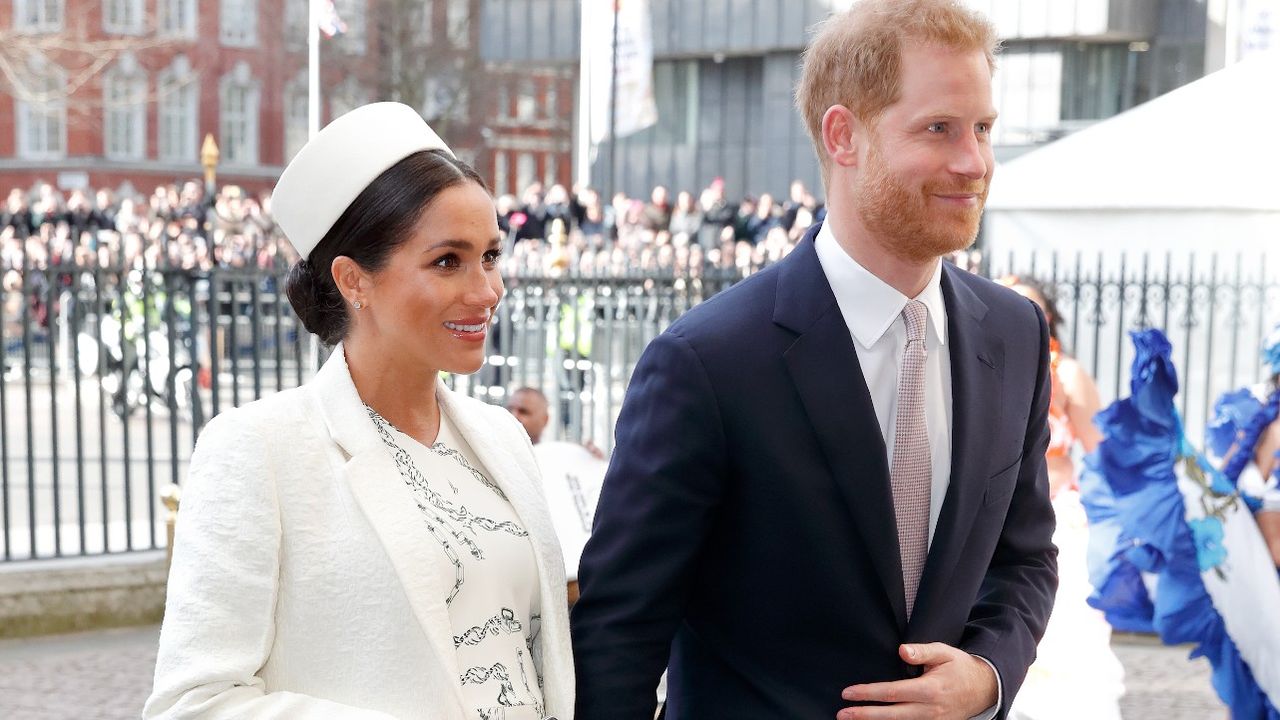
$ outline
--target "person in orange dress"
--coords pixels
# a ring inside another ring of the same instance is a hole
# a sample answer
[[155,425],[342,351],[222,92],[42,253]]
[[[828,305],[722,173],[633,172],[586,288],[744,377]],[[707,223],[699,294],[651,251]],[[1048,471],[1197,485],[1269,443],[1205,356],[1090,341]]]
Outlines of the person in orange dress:
[[1059,337],[1062,318],[1046,285],[1032,279],[1006,276],[999,281],[1037,304],[1045,314],[1050,330],[1051,397],[1048,418],[1050,437],[1046,458],[1051,494],[1058,524],[1053,540],[1059,549],[1059,585],[1054,609],[1034,662],[1010,712],[1010,720],[1051,720],[1088,717],[1097,720],[1120,720],[1119,699],[1123,692],[1123,667],[1110,648],[1111,629],[1102,614],[1085,602],[1092,592],[1086,560],[1089,530],[1077,483],[1077,464],[1073,456],[1077,446],[1085,453],[1094,451],[1102,437],[1091,421],[1101,407],[1096,383],[1078,360],[1063,350]]

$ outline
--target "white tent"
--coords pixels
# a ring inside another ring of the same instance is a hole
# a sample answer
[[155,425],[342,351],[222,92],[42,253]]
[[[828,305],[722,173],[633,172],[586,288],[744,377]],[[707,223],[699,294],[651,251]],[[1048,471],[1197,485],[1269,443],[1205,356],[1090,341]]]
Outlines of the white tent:
[[987,206],[984,234],[988,253],[1001,266],[1012,251],[1022,258],[1032,252],[1056,251],[1070,257],[1081,251],[1086,258],[1107,257],[1106,265],[1114,268],[1122,251],[1130,256],[1130,268],[1139,254],[1146,252],[1173,253],[1178,267],[1185,267],[1185,259],[1195,254],[1197,268],[1204,268],[1212,252],[1242,253],[1254,260],[1267,249],[1280,248],[1280,70],[1280,51],[1248,59],[1006,163],[996,170]]

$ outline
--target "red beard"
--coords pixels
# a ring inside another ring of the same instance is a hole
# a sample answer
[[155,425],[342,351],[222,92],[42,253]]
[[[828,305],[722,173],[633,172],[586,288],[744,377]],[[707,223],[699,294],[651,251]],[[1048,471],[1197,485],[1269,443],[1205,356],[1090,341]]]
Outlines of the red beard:
[[[873,237],[879,238],[886,251],[907,262],[922,263],[970,247],[976,238],[980,219],[989,188],[985,180],[956,179],[951,181],[926,183],[919,191],[912,191],[891,174],[888,166],[874,145],[870,150],[855,202],[863,223]],[[976,193],[979,201],[971,207],[949,207],[931,198],[936,194],[959,194]]]

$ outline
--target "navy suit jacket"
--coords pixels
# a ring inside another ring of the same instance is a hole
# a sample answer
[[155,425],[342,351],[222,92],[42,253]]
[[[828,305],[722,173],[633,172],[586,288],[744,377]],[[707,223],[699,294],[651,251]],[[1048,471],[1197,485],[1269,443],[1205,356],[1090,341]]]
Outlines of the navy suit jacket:
[[839,693],[850,684],[903,679],[920,673],[900,660],[896,649],[903,642],[942,642],[989,659],[1004,682],[1004,714],[1034,657],[1056,590],[1056,552],[1044,457],[1050,388],[1046,321],[1033,304],[1007,289],[946,264],[942,279],[952,374],[953,428],[951,478],[909,623],[906,614],[886,449],[850,334],[814,249],[815,227],[786,259],[692,309],[647,347],[634,372],[617,426],[617,441],[579,573],[581,596],[571,615],[577,675],[577,720],[652,720],[657,680],[669,664],[667,720],[831,718],[844,706]]

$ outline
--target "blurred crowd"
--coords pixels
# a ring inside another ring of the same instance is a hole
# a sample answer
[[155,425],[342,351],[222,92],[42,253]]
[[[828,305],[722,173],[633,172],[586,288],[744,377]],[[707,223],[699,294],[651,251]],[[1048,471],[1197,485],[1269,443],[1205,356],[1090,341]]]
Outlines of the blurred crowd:
[[723,180],[718,178],[697,193],[684,190],[673,193],[665,186],[654,187],[646,200],[617,193],[607,202],[596,189],[533,184],[519,197],[504,195],[496,199],[500,226],[512,240],[507,269],[511,274],[574,272],[584,275],[611,276],[669,271],[678,274],[697,274],[708,268],[734,270],[744,275],[783,258],[824,213],[823,206],[800,180],[791,183],[788,199],[780,203],[769,193],[732,200],[726,197]]
[[[788,198],[780,203],[767,193],[733,200],[726,197],[721,178],[695,193],[656,186],[644,200],[617,192],[607,204],[595,189],[533,184],[518,197],[506,194],[496,199],[499,223],[508,240],[503,272],[513,275],[573,273],[614,276],[661,273],[696,274],[707,268],[731,269],[746,275],[785,256],[811,225],[823,217],[823,206],[801,181],[792,182]],[[287,269],[297,257],[271,219],[269,192],[254,196],[233,185],[223,186],[209,199],[202,184],[191,180],[181,185],[159,185],[148,195],[127,190],[61,191],[44,182],[31,189],[10,189],[0,210],[0,269],[9,285],[20,281],[19,269],[64,266],[141,269],[170,268],[197,271],[221,268]]]
[[252,197],[233,184],[222,187],[210,201],[201,184],[192,180],[181,185],[161,185],[149,195],[100,189],[95,192],[74,190],[64,195],[45,182],[31,190],[11,189],[0,209],[0,268],[7,272],[24,266],[40,269],[60,265],[112,268],[179,268],[189,270],[207,270],[214,267],[276,269],[287,268],[296,257],[277,231],[270,215],[270,196]]

